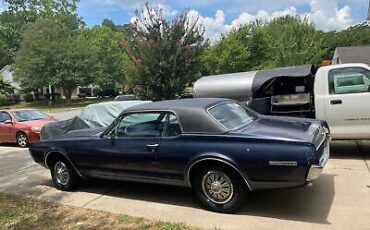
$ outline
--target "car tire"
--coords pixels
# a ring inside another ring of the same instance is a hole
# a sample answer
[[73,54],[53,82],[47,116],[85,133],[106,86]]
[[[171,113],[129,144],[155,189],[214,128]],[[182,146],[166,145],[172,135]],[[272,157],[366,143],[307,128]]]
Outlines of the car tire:
[[76,188],[79,183],[81,179],[80,177],[72,166],[69,161],[63,158],[56,158],[58,159],[54,160],[52,166],[50,167],[51,175],[54,185],[57,189],[64,191],[70,191]]
[[206,169],[199,170],[193,181],[193,187],[197,196],[204,207],[209,210],[217,212],[226,213],[232,213],[239,209],[243,204],[247,194],[248,190],[242,178],[238,174],[233,171],[226,168],[220,167],[210,167]]
[[28,147],[29,145],[29,141],[27,135],[23,132],[19,132],[16,137],[16,140],[19,147],[24,148]]

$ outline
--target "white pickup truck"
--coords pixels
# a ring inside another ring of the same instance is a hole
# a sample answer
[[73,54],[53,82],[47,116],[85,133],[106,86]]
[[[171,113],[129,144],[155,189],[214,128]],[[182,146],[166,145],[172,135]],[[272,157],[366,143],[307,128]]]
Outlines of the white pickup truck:
[[276,115],[308,117],[325,120],[328,122],[333,139],[370,139],[370,67],[365,64],[357,64],[345,64],[325,66],[316,70],[312,65],[299,66],[231,74],[202,77],[194,84],[194,97],[221,97],[232,98],[245,103],[253,109],[263,114]]

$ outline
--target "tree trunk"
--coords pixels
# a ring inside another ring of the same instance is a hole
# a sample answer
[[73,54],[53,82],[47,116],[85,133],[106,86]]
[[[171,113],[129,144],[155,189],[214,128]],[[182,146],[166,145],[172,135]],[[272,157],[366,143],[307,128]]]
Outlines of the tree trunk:
[[66,99],[66,104],[69,105],[71,104],[71,100],[73,88],[65,87],[64,89],[63,87],[63,92]]

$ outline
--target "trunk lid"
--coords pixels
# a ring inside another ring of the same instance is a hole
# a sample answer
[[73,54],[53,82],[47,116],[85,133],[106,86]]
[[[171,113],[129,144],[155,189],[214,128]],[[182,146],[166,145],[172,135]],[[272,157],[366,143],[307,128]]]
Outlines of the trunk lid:
[[325,140],[326,136],[325,124],[318,120],[302,118],[285,117],[267,116],[260,116],[259,118],[250,124],[240,129],[232,132],[235,133],[262,138],[277,140],[295,141],[313,143],[317,150],[324,140]]

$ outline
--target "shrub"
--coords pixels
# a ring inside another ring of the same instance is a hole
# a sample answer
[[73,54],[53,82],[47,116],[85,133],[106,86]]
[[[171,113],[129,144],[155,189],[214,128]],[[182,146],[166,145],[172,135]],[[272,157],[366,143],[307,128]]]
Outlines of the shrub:
[[6,102],[5,98],[6,99],[5,95],[4,95],[0,93],[0,106],[6,105],[5,101]]
[[5,95],[0,93],[1,97],[0,95],[0,105],[11,105],[19,102],[20,100],[20,96],[17,94],[5,94]]
[[27,94],[25,94],[24,97],[25,102],[33,102],[34,101],[34,97],[33,94],[29,93]]

